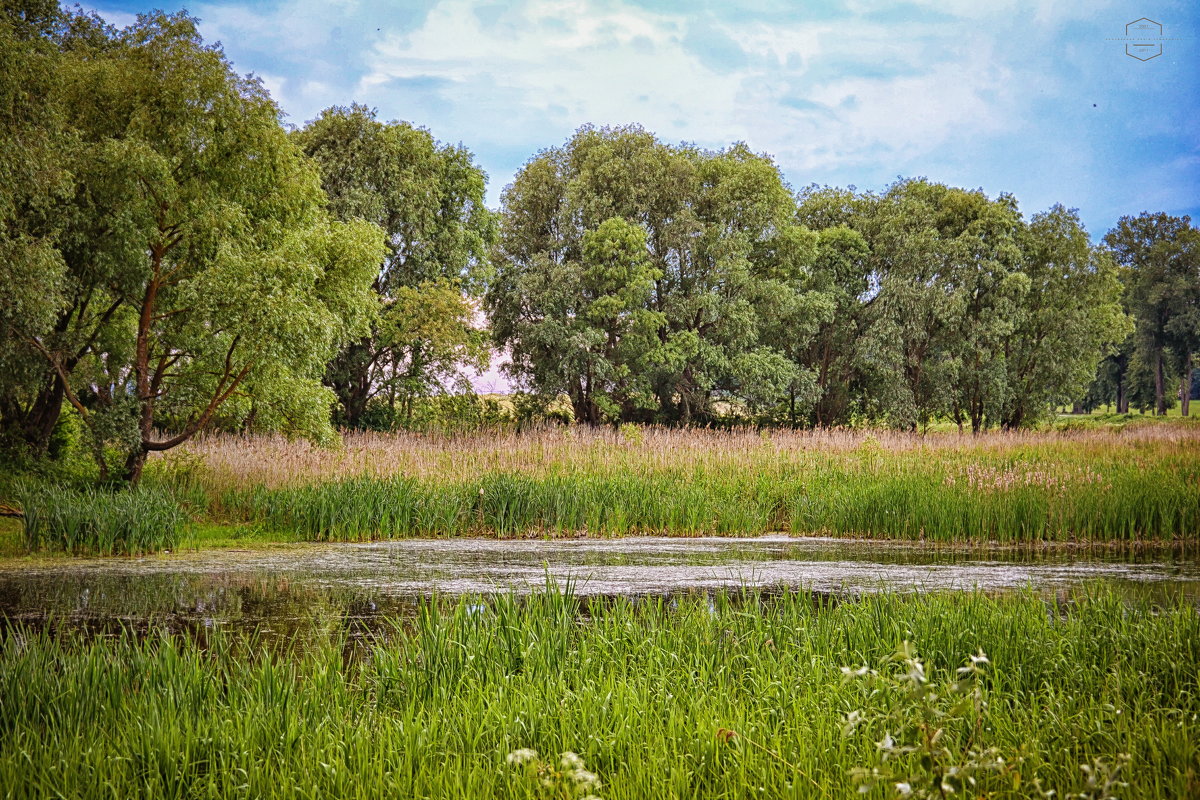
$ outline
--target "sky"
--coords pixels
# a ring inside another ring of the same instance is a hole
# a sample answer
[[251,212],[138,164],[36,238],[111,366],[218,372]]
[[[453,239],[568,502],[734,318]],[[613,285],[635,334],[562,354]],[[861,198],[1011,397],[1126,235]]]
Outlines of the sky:
[[[495,207],[515,172],[540,149],[561,144],[581,125],[639,123],[665,140],[718,149],[740,140],[775,159],[793,189],[816,183],[879,190],[902,175],[1014,195],[1027,216],[1058,203],[1077,210],[1095,240],[1125,215],[1150,210],[1200,217],[1200,2],[1077,0],[911,0],[907,2],[760,0],[718,3],[699,0],[411,0],[405,3],[376,0],[213,0],[186,4],[207,41],[220,41],[237,71],[258,75],[296,126],[330,106],[359,102],[377,108],[379,116],[425,126],[441,141],[466,145],[489,176],[488,202]],[[105,0],[88,5],[120,26],[154,3]],[[1162,54],[1147,61],[1127,56],[1127,48],[1144,55],[1161,45]],[[1163,30],[1129,27],[1139,19],[1161,24]]]

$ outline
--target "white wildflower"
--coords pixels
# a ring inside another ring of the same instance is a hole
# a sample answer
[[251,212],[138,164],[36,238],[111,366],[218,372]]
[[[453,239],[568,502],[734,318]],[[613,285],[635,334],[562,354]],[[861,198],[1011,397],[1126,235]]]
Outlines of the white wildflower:
[[536,750],[525,748],[521,748],[508,754],[506,759],[508,764],[515,766],[523,765],[538,758],[538,754]]
[[585,788],[598,788],[600,782],[598,777],[595,773],[582,769],[576,769],[571,776],[572,780],[579,786]]

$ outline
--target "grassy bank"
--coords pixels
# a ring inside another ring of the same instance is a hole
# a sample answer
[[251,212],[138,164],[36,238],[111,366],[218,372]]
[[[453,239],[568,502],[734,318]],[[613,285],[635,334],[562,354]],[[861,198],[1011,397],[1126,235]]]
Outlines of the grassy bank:
[[546,431],[522,435],[451,438],[407,436],[354,436],[338,451],[324,451],[278,440],[209,439],[190,450],[186,483],[214,513],[315,539],[355,539],[411,536],[662,533],[680,535],[756,533],[772,530],[886,538],[961,541],[1167,540],[1194,537],[1200,529],[1200,427],[1158,425],[1127,429],[962,436],[835,432],[774,433],[649,430],[621,432]]
[[[110,492],[38,488],[28,491],[25,544],[76,552],[137,552],[237,539],[240,531],[253,540],[356,540],[421,536],[696,535],[753,534],[767,531],[944,542],[1154,542],[1195,540],[1200,529],[1200,427],[1189,422],[1157,423],[1076,430],[965,435],[835,431],[773,432],[648,429],[601,430],[561,429],[454,437],[412,434],[347,436],[340,448],[327,449],[276,438],[212,437],[152,461],[136,498],[114,499]],[[172,508],[181,508],[193,524],[184,526]]]
[[[180,638],[73,640],[9,630],[0,654],[0,783],[11,797],[580,797],[588,791],[605,798],[854,796],[863,774],[886,777],[871,796],[894,796],[897,782],[921,790],[949,776],[976,780],[971,795],[1037,797],[1036,783],[1062,797],[1089,792],[1088,775],[1116,774],[1122,797],[1188,797],[1200,789],[1200,617],[1194,607],[1130,607],[1103,593],[1058,608],[1032,597],[971,595],[877,596],[820,607],[806,596],[734,601],[621,601],[585,610],[569,595],[552,593],[492,603],[427,604],[419,618],[361,649],[340,638],[273,650],[242,639],[210,639],[205,649]],[[559,754],[570,751],[603,783],[588,787],[576,768],[558,767]],[[510,765],[508,755],[529,748],[541,755],[523,765]],[[539,789],[541,778],[561,781],[557,795]],[[906,639],[914,652],[893,657]],[[864,664],[878,674],[854,674]]]

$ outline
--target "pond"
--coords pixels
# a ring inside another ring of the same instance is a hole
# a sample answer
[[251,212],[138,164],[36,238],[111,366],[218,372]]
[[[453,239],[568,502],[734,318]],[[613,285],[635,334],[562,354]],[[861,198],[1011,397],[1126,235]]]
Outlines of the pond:
[[767,592],[802,591],[822,595],[849,595],[886,589],[907,591],[972,590],[995,592],[1029,590],[1061,598],[1099,584],[1134,599],[1162,600],[1180,596],[1200,603],[1200,561],[1194,552],[1166,549],[1130,551],[1068,547],[964,549],[904,543],[764,536],[751,538],[641,538],[550,540],[455,539],[294,545],[248,551],[224,550],[133,558],[77,559],[40,566],[0,569],[0,617],[32,623],[65,622],[91,630],[159,624],[188,629],[220,627],[248,628],[288,635],[310,629],[349,628],[413,615],[422,597],[530,592],[553,582],[585,597],[629,596],[640,599],[749,587]]

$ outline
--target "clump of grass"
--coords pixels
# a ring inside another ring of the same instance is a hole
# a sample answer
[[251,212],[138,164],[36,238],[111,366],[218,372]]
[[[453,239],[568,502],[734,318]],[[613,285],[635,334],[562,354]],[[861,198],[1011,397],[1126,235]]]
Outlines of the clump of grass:
[[779,504],[764,481],[754,475],[734,481],[709,481],[708,476],[670,472],[650,475],[563,474],[544,476],[501,473],[459,483],[442,483],[401,478],[359,478],[284,489],[260,489],[226,493],[221,502],[223,507],[282,531],[297,531],[314,540],[356,540],[383,537],[478,535],[518,536],[532,533],[622,535],[634,533],[667,533],[679,535],[734,534],[763,531],[772,527],[774,510]]
[[23,487],[19,494],[23,510],[23,540],[27,549],[56,548],[70,553],[133,554],[152,552],[175,547],[180,537],[186,517],[173,495],[160,489],[142,488],[120,491],[92,488],[73,489],[45,484]]
[[[910,761],[920,754],[895,752],[887,761],[896,779],[871,791],[890,795],[893,784],[946,775],[973,751],[1002,751],[1005,767],[973,772],[990,797],[1029,797],[1038,783],[1057,797],[1074,796],[1113,782],[1101,765],[1121,764],[1122,797],[1195,797],[1200,767],[1200,617],[1194,605],[1128,605],[1099,590],[1060,605],[1031,595],[879,594],[824,604],[806,595],[623,599],[586,604],[569,593],[549,591],[526,598],[424,602],[416,619],[386,628],[366,644],[349,632],[355,623],[333,608],[327,633],[294,648],[234,636],[65,639],[10,626],[0,642],[0,782],[10,798],[77,797],[350,797],[537,798],[537,778],[584,778],[574,760],[531,774],[506,762],[512,752],[575,753],[599,777],[604,798],[856,797],[855,767],[879,763],[878,741],[890,730],[893,750],[927,737],[929,749],[948,748],[930,768]],[[949,674],[982,649],[992,664],[951,698],[939,699],[943,681],[909,683],[902,692],[872,691],[844,678],[840,666],[884,663],[907,640],[919,647],[925,676]],[[866,735],[844,735],[846,717],[860,711]]]

